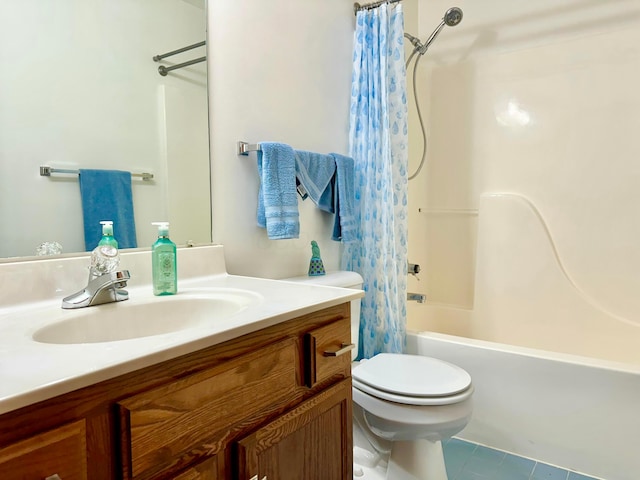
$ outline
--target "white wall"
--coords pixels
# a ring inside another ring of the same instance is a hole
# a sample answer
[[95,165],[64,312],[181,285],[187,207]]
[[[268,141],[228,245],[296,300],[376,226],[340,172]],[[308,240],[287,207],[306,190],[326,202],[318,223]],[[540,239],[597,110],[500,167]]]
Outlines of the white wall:
[[272,0],[265,2],[250,0],[209,0],[209,76],[212,168],[213,240],[224,245],[228,269],[231,273],[278,278],[306,273],[311,255],[310,240],[318,241],[326,269],[339,268],[340,245],[330,239],[333,217],[318,210],[310,200],[299,201],[301,229],[300,239],[271,241],[256,223],[257,195],[259,184],[255,152],[246,157],[236,155],[236,142],[280,141],[305,151],[348,153],[348,116],[351,73],[352,38],[354,21],[353,2],[345,0]]
[[[478,285],[476,243],[480,198],[483,193],[516,193],[529,199],[544,220],[558,257],[578,290],[594,305],[636,326],[640,317],[640,249],[637,242],[640,237],[640,173],[638,132],[640,127],[640,0],[554,2],[550,0],[535,2],[497,0],[483,1],[459,0],[458,4],[465,12],[461,25],[445,29],[422,62],[420,73],[421,102],[426,113],[430,141],[428,161],[424,173],[410,184],[410,260],[423,266],[422,283],[411,279],[409,289],[424,291],[440,317],[454,325],[464,319],[483,322],[473,314],[480,293],[491,296],[490,302],[500,302],[500,282],[517,285],[535,300],[546,287],[541,277],[519,275],[513,268],[509,278],[498,279],[489,266],[481,272],[483,285]],[[420,0],[420,38],[428,36],[451,3],[440,0]],[[429,313],[429,307],[410,305],[410,328],[431,328],[421,322]],[[543,301],[539,315],[555,314],[558,319],[576,314],[570,310],[558,312],[558,303]],[[517,230],[506,224],[503,237],[517,256]],[[508,308],[501,328],[507,328],[519,314]],[[588,330],[586,324],[574,330]]]
[[[115,169],[154,173],[155,182],[134,181],[133,194],[139,246],[150,246],[157,232],[149,222],[166,219],[169,213],[164,197],[177,190],[168,186],[166,161],[201,155],[208,175],[206,143],[206,82],[203,64],[160,77],[152,56],[203,40],[205,35],[205,17],[203,9],[179,0],[156,0],[152,5],[146,0],[109,1],[105,0],[70,0],[51,2],[39,0],[7,0],[0,3],[0,184],[0,257],[34,255],[38,244],[47,239],[62,243],[65,253],[85,251],[78,177],[62,175],[39,177],[39,165],[73,169],[84,168]],[[181,101],[175,90],[198,96],[203,107],[199,116],[183,114],[171,125],[163,121],[168,111],[175,112]],[[199,131],[204,150],[175,155],[182,131]],[[196,239],[205,242],[209,237],[209,215],[206,207],[204,215],[198,215],[196,223],[205,222],[206,236]],[[167,59],[166,65],[194,57],[192,52]],[[182,243],[191,237],[176,225],[175,238]],[[208,206],[208,185],[206,181],[204,204]],[[164,87],[173,88],[172,94],[165,97]]]

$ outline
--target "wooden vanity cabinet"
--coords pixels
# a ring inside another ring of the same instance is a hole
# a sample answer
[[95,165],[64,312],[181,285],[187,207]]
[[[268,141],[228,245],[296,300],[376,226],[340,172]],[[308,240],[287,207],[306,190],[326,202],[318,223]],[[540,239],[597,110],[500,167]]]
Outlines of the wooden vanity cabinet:
[[[76,429],[73,463],[81,470],[86,468],[86,476],[59,476],[63,480],[75,479],[174,480],[335,480],[352,478],[352,445],[350,355],[331,356],[350,342],[349,303],[313,313],[171,360],[94,385],[0,416],[0,478],[41,480],[48,477],[31,475],[24,465],[31,464],[31,454],[39,448],[23,448],[32,440],[70,425],[83,425],[83,430]],[[23,457],[22,463],[12,464],[7,452],[15,452],[17,444]],[[5,471],[11,465],[12,472]]]
[[2,480],[46,479],[57,480],[56,475],[63,480],[87,480],[86,445],[86,432],[84,419],[38,434],[4,447],[0,449],[0,476]]

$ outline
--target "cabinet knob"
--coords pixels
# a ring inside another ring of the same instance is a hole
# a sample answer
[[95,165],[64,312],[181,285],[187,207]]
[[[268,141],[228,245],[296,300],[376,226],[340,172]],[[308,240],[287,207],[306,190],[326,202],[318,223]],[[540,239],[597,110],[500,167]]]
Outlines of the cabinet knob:
[[351,343],[351,344],[342,343],[340,348],[337,350],[333,351],[329,351],[325,350],[323,354],[326,357],[334,357],[339,356],[351,351],[351,350],[355,349],[355,344]]
[[[248,480],[258,480],[258,475],[255,475]],[[268,480],[266,475],[265,477],[261,477],[263,478],[259,480]]]
[[46,480],[62,480],[60,476],[58,474],[54,474],[54,475],[49,476],[44,479]]

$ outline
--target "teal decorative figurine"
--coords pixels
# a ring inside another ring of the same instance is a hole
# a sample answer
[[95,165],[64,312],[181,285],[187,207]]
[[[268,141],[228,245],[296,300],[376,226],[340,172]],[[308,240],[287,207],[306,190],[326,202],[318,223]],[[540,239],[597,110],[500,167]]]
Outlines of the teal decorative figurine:
[[325,275],[326,273],[320,254],[320,250],[318,245],[315,240],[311,242],[312,251],[312,255],[309,266],[308,276],[318,276]]

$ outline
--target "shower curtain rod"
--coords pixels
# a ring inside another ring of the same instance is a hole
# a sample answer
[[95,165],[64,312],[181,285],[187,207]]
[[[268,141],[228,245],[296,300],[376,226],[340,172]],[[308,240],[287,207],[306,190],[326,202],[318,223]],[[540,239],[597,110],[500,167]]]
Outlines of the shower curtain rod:
[[390,4],[398,2],[402,0],[382,0],[363,5],[359,3],[354,3],[354,14],[357,14],[357,12],[363,10],[367,10],[375,8],[384,4]]

